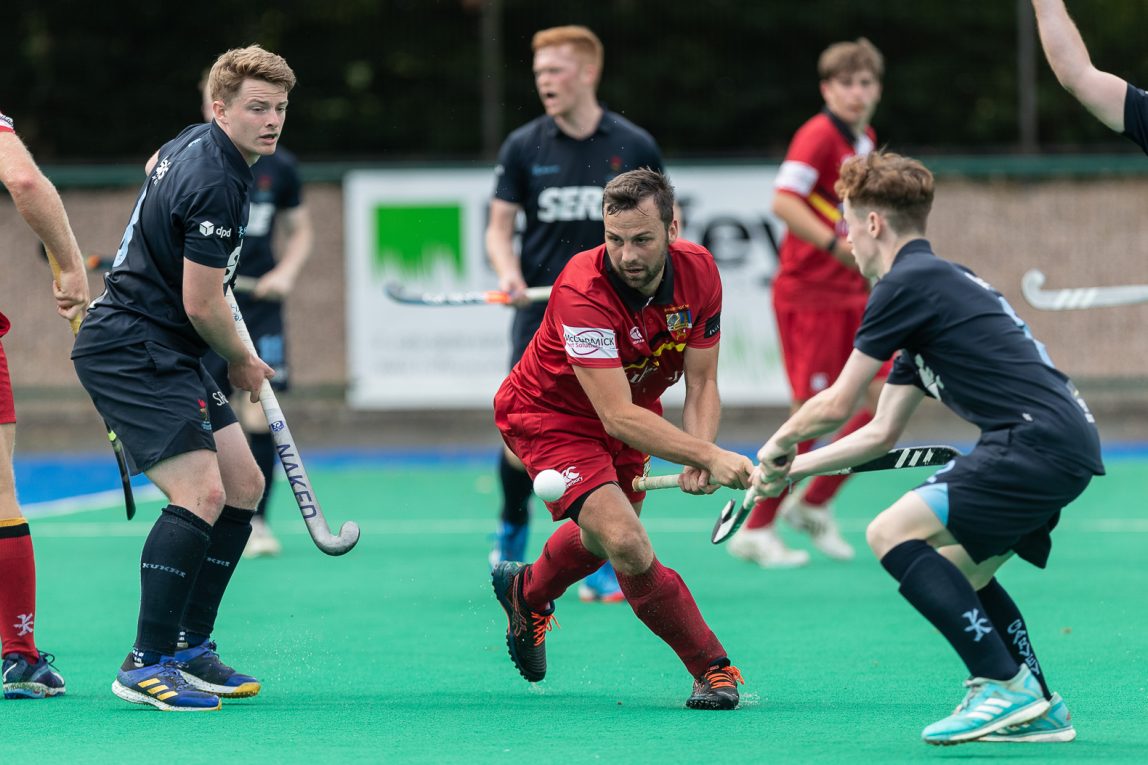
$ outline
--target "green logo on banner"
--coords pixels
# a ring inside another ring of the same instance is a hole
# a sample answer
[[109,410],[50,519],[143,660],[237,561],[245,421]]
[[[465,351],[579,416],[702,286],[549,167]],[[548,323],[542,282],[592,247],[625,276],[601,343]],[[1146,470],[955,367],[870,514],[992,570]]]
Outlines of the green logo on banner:
[[380,205],[375,207],[375,264],[379,269],[391,274],[417,278],[438,275],[463,276],[462,232],[463,213],[461,204],[443,204],[439,205]]

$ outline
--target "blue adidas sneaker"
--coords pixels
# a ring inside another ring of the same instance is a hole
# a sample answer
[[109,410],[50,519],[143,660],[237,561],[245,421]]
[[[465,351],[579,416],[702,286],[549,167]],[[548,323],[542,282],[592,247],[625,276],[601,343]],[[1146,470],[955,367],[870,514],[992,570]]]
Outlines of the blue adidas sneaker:
[[598,570],[584,578],[579,587],[579,598],[584,602],[621,603],[627,600],[622,592],[615,572],[608,560]]
[[222,662],[216,650],[216,643],[210,639],[196,646],[184,648],[176,652],[174,658],[182,675],[191,686],[205,692],[225,698],[243,698],[257,695],[261,689],[261,682],[253,677],[239,672]]
[[2,665],[3,695],[5,699],[41,699],[51,696],[66,694],[66,686],[63,678],[53,665],[55,656],[40,651],[37,662],[29,662],[23,655],[12,653],[4,656]]
[[500,521],[498,529],[494,536],[494,545],[489,557],[489,563],[492,570],[500,563],[508,561],[519,562],[525,560],[529,528],[529,524],[516,524]]
[[1006,682],[974,677],[964,682],[969,689],[965,698],[952,715],[928,726],[922,731],[922,738],[927,744],[952,745],[974,740],[1003,728],[1027,722],[1044,714],[1050,705],[1043,695],[1040,685],[1027,666],[1022,665],[1016,676]]
[[183,677],[176,662],[170,657],[164,657],[159,663],[126,670],[121,669],[112,687],[113,693],[118,697],[132,703],[151,705],[163,711],[184,712],[194,712],[215,711],[221,708],[219,696],[194,689]]
[[1071,720],[1071,715],[1062,697],[1057,693],[1053,693],[1048,711],[1043,715],[1028,722],[1006,727],[977,739],[978,742],[1052,743],[1073,741],[1076,737],[1076,732]]

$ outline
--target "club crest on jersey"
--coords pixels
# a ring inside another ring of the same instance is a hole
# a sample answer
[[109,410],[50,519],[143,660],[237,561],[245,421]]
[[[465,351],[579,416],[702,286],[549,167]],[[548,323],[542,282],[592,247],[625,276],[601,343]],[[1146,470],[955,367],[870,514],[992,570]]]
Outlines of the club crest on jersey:
[[642,345],[644,339],[640,330],[637,326],[633,326],[629,331],[629,336],[632,342],[636,345]]
[[688,306],[677,306],[666,309],[666,319],[667,329],[675,341],[681,342],[687,339],[692,328],[692,317]]
[[199,406],[199,411],[202,418],[201,427],[203,430],[210,431],[212,430],[207,402],[202,399],[196,399]]

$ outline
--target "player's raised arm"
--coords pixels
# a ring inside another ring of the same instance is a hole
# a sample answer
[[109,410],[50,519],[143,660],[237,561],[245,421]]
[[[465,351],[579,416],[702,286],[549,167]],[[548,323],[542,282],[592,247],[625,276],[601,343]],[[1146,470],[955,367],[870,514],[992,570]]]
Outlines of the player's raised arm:
[[1124,106],[1127,89],[1126,81],[1110,73],[1099,70],[1093,64],[1080,33],[1068,13],[1063,0],[1033,0],[1041,42],[1050,66],[1061,85],[1073,95],[1105,125],[1118,132],[1124,132]]

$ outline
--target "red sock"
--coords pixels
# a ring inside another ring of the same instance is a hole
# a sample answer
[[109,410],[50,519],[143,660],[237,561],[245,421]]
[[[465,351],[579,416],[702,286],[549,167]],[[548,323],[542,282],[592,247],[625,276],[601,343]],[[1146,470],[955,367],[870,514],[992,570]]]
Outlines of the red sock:
[[725,650],[703,619],[690,592],[679,575],[673,570],[665,567],[655,558],[650,568],[641,574],[629,576],[617,571],[620,586],[634,612],[644,624],[667,643],[677,654],[693,677],[700,677],[713,663],[726,658]]
[[27,521],[21,518],[0,520],[0,654],[18,653],[31,662],[39,661],[39,654],[35,645],[33,633],[35,612],[35,566],[32,542]]
[[776,517],[779,505],[788,493],[788,488],[783,493],[776,497],[761,499],[756,502],[744,525],[745,530],[754,530],[765,527],[772,526]]
[[[812,480],[803,498],[805,503],[816,506],[822,506],[831,500],[850,476],[846,475],[838,475],[834,476],[819,476]],[[859,429],[872,420],[872,413],[866,410],[860,410],[842,427],[833,440],[839,439]]]
[[546,542],[538,559],[527,569],[523,592],[526,602],[533,609],[541,611],[565,592],[567,588],[600,568],[605,561],[589,551],[582,545],[579,526],[573,521],[568,521],[560,526]]

